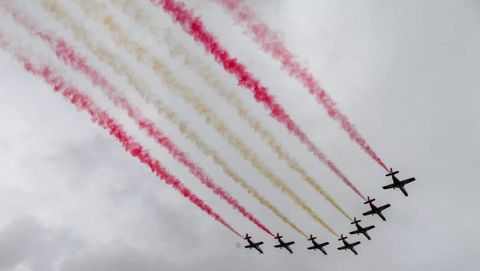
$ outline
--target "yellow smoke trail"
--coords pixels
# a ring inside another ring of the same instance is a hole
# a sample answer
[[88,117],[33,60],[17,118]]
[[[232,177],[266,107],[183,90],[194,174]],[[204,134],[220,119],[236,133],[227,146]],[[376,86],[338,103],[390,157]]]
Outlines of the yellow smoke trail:
[[104,26],[112,35],[113,40],[118,44],[123,47],[136,58],[136,60],[150,66],[156,73],[169,90],[174,91],[181,95],[186,102],[193,106],[195,110],[225,138],[227,139],[229,143],[264,176],[275,186],[285,193],[298,205],[303,209],[317,222],[334,235],[339,236],[326,222],[317,215],[313,209],[309,206],[278,177],[258,158],[256,154],[245,145],[225,124],[207,105],[202,102],[201,98],[196,96],[193,91],[174,78],[173,73],[156,57],[148,52],[148,49],[131,39],[128,34],[124,32],[116,22],[112,16],[106,14],[105,6],[90,0],[76,0],[88,15],[94,18]]
[[185,65],[195,71],[209,87],[233,106],[236,110],[240,117],[244,119],[255,132],[258,133],[267,144],[276,154],[278,158],[285,161],[291,170],[296,172],[327,201],[338,211],[348,219],[352,220],[345,210],[324,190],[322,186],[315,181],[307,172],[278,142],[275,138],[261,123],[258,119],[252,116],[235,93],[227,88],[223,82],[218,78],[208,65],[196,57],[186,48],[174,40],[168,29],[160,29],[157,25],[154,20],[136,1],[122,0],[111,0],[112,3],[116,5],[126,14],[133,18],[139,26],[147,27],[151,34],[161,39],[169,48],[171,57],[182,57]]
[[177,114],[168,106],[159,99],[155,98],[153,92],[146,87],[142,80],[138,80],[129,69],[127,65],[120,60],[120,58],[110,52],[92,39],[87,33],[86,29],[72,21],[66,14],[67,14],[62,8],[53,1],[43,0],[41,3],[44,9],[51,13],[69,29],[72,31],[76,39],[80,41],[101,61],[112,67],[116,74],[127,79],[128,83],[146,100],[155,107],[158,113],[165,116],[168,120],[175,124],[178,128],[188,139],[192,141],[203,154],[211,157],[218,166],[220,166],[225,173],[250,194],[260,203],[266,207],[279,218],[297,232],[306,238],[308,237],[304,232],[262,195],[223,160],[218,153],[201,139],[199,135],[189,128],[187,124],[179,119]]

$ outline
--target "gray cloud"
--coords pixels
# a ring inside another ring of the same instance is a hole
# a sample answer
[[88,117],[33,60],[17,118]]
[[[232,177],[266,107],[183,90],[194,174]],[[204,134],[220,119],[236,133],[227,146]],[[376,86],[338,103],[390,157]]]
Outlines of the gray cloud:
[[79,247],[79,241],[73,233],[63,229],[58,229],[48,228],[43,225],[37,220],[31,217],[26,217],[14,221],[2,228],[0,232],[0,270],[12,270],[16,267],[21,266],[41,271],[54,270],[57,262],[61,261],[70,252]]

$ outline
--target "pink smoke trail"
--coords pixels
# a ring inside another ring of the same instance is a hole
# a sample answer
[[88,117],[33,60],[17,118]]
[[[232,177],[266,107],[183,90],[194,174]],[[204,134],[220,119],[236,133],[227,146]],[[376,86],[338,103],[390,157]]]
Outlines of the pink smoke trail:
[[166,183],[171,186],[198,207],[238,236],[242,237],[234,228],[227,223],[224,219],[186,187],[182,182],[167,171],[158,160],[154,159],[146,149],[125,132],[120,124],[119,124],[104,111],[99,108],[90,97],[84,94],[74,87],[66,84],[64,79],[58,75],[48,66],[35,65],[26,57],[11,49],[0,33],[0,46],[14,55],[23,65],[26,70],[31,73],[42,78],[47,83],[53,87],[54,91],[61,94],[70,102],[78,108],[89,113],[93,122],[105,129],[122,144],[123,148],[134,157],[136,157],[140,162],[149,167],[152,172]]
[[145,130],[156,142],[168,150],[171,155],[189,169],[190,172],[195,176],[215,194],[224,200],[245,217],[267,233],[273,236],[273,233],[248,211],[232,196],[221,187],[214,183],[202,168],[197,165],[164,134],[154,125],[152,121],[143,116],[138,108],[136,108],[103,76],[95,69],[86,62],[88,61],[75,51],[73,46],[68,45],[64,40],[44,31],[40,31],[33,23],[19,14],[12,8],[8,7],[16,22],[20,24],[47,43],[59,58],[74,69],[84,74],[91,80],[93,84],[99,86],[116,105],[125,110],[141,129]]
[[343,182],[362,198],[365,199],[363,195],[353,184],[323,152],[315,145],[303,131],[290,117],[281,106],[269,92],[267,88],[247,70],[245,66],[232,57],[230,55],[225,48],[223,48],[213,35],[207,31],[200,18],[195,16],[192,11],[186,9],[184,5],[173,0],[150,0],[153,4],[161,7],[166,12],[171,15],[173,20],[181,25],[184,30],[203,46],[205,50],[213,56],[217,62],[223,66],[225,70],[235,76],[239,85],[249,89],[254,95],[256,101],[262,103],[270,112],[271,116],[281,123],[286,126],[288,130],[300,139],[314,155],[339,177]]
[[316,99],[318,103],[322,104],[330,117],[339,122],[344,131],[348,134],[350,138],[358,144],[375,162],[388,171],[387,167],[357,130],[356,128],[342,112],[338,109],[333,100],[314,77],[310,71],[298,61],[296,56],[290,51],[287,48],[281,39],[270,29],[268,25],[260,20],[252,9],[246,5],[245,0],[214,0],[220,3],[226,10],[230,12],[238,23],[242,23],[248,30],[251,35],[253,35],[255,41],[260,44],[261,48],[275,59],[281,62],[282,68],[304,85]]

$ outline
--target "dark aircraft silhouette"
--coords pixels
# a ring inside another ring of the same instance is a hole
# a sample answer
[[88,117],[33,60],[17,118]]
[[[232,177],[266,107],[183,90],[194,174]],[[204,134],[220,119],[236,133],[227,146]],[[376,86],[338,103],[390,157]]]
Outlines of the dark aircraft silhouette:
[[324,250],[324,246],[328,245],[329,243],[330,242],[325,242],[320,244],[315,241],[316,237],[313,237],[311,233],[310,236],[311,237],[307,240],[310,241],[313,243],[313,246],[306,248],[309,250],[314,250],[318,249],[325,255],[327,255],[326,251]]
[[405,185],[414,181],[415,181],[415,177],[414,179],[413,177],[405,180],[400,181],[395,175],[399,173],[399,171],[395,171],[394,173],[391,167],[390,170],[388,174],[385,175],[387,176],[391,176],[393,180],[393,183],[382,187],[384,188],[382,189],[394,189],[399,188],[403,194],[407,197],[408,197],[408,194],[404,187]]
[[392,205],[388,204],[379,207],[375,206],[372,202],[376,200],[375,199],[371,199],[368,197],[367,196],[367,201],[363,203],[365,204],[369,204],[371,210],[364,213],[363,214],[364,216],[376,214],[384,221],[386,221],[386,219],[382,213],[382,211],[391,206]]
[[264,242],[255,242],[251,241],[251,235],[250,237],[247,233],[246,236],[243,238],[248,241],[249,244],[244,247],[250,249],[254,248],[261,254],[263,254],[263,252],[260,247],[263,243]]
[[278,232],[274,239],[278,240],[279,244],[274,246],[274,247],[279,248],[284,248],[290,252],[292,254],[293,252],[290,247],[292,245],[296,242],[293,241],[289,242],[285,242],[282,240],[283,236],[280,236]]
[[354,221],[350,223],[355,225],[357,229],[349,233],[352,234],[362,234],[369,240],[371,240],[370,236],[368,235],[368,231],[376,227],[373,225],[365,227],[363,227],[358,223],[362,221],[361,220],[357,220],[355,216],[354,219]]
[[343,246],[336,248],[339,250],[345,250],[349,249],[350,250],[356,255],[358,255],[358,254],[354,248],[356,246],[360,244],[362,242],[358,241],[353,243],[349,243],[345,240],[348,238],[342,235],[344,234],[341,234],[341,236],[338,240],[343,242]]

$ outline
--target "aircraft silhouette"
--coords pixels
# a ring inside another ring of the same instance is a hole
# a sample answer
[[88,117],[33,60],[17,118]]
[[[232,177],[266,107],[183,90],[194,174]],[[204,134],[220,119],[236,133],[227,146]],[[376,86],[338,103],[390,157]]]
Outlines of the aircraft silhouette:
[[362,234],[369,240],[371,240],[370,236],[368,235],[368,231],[376,227],[373,225],[365,227],[363,227],[358,223],[362,221],[361,220],[357,220],[355,216],[354,219],[354,221],[350,223],[355,225],[357,229],[349,233],[352,234]]
[[386,221],[386,219],[382,213],[382,211],[391,206],[390,204],[386,204],[382,206],[378,207],[373,204],[373,201],[375,201],[375,199],[371,199],[368,197],[367,196],[367,201],[363,203],[365,204],[369,204],[369,206],[371,209],[371,210],[364,213],[363,214],[364,216],[376,214],[384,221]]
[[404,187],[405,185],[414,181],[415,181],[415,178],[414,177],[400,181],[395,175],[399,173],[399,171],[395,171],[394,173],[392,168],[390,168],[389,173],[385,175],[387,176],[391,176],[392,178],[393,183],[382,187],[384,188],[382,189],[394,189],[399,188],[402,193],[407,197],[408,197],[408,194],[405,188]]
[[278,240],[279,244],[274,246],[274,247],[279,248],[284,248],[290,252],[292,254],[293,252],[290,247],[292,245],[296,242],[293,241],[289,242],[285,242],[282,240],[283,236],[280,236],[278,232],[274,239]]
[[349,249],[350,250],[356,255],[358,255],[358,254],[354,247],[360,244],[362,242],[358,241],[353,243],[349,243],[345,240],[348,238],[342,235],[344,234],[341,234],[341,236],[338,240],[343,242],[343,246],[336,248],[339,250],[345,250]]
[[263,252],[260,247],[263,243],[262,241],[260,242],[255,242],[251,241],[251,235],[250,237],[247,233],[246,236],[244,238],[249,244],[244,247],[250,249],[254,248],[261,254],[263,254]]
[[318,249],[325,255],[327,255],[326,251],[324,250],[324,246],[328,245],[329,243],[330,242],[325,242],[320,244],[315,241],[315,239],[318,237],[314,237],[311,233],[310,235],[310,239],[309,237],[308,241],[311,241],[313,245],[312,246],[307,248],[309,250],[314,250]]

